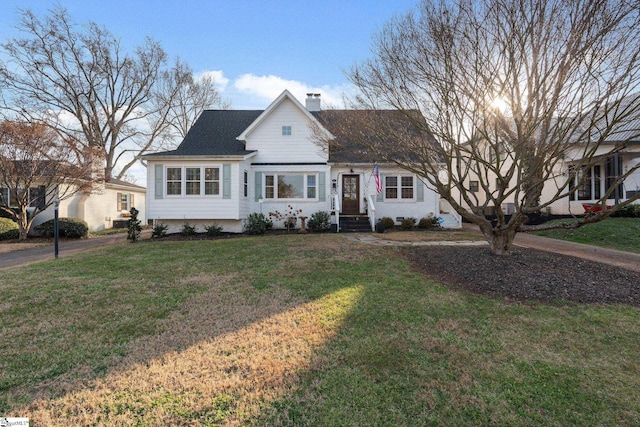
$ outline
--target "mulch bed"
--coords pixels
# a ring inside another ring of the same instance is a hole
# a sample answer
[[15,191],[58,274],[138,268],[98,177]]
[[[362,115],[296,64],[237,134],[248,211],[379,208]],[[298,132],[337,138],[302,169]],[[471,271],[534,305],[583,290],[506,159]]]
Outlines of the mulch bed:
[[425,247],[405,249],[406,255],[416,269],[448,286],[478,294],[515,301],[538,301],[548,303],[627,304],[640,307],[640,273],[600,263],[528,248],[515,248],[511,257],[492,256],[486,247],[469,247],[451,246]]

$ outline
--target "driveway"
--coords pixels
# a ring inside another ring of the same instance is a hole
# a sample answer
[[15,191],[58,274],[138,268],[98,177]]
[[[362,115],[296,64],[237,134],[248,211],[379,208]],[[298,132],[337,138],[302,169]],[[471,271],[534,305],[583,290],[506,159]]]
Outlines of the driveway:
[[[44,245],[5,252],[0,250],[0,269],[25,265],[38,262],[54,259],[55,257],[53,244]],[[76,253],[116,244],[123,244],[127,242],[127,233],[115,234],[78,240],[59,240],[59,258],[65,258]],[[150,236],[150,231],[144,230],[141,238]],[[6,245],[15,245],[13,244],[3,244]]]

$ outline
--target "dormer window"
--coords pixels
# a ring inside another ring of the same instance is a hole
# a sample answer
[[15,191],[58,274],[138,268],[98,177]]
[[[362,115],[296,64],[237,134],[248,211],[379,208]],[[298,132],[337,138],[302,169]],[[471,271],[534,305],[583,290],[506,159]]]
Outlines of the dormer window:
[[292,127],[290,126],[282,126],[282,135],[285,136],[290,136],[292,131]]

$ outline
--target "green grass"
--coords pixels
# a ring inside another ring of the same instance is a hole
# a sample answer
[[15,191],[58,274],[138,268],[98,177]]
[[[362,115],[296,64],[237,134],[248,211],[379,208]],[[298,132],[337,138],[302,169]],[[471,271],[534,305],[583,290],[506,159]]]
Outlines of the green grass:
[[[591,426],[640,424],[640,309],[626,306],[514,304],[453,291],[413,271],[394,247],[360,246],[335,235],[261,237],[212,241],[125,244],[96,253],[4,271],[0,288],[0,415],[29,416],[33,425],[63,424],[194,425],[342,425],[401,426],[428,425]],[[234,385],[233,378],[247,382],[243,387]],[[170,376],[169,386],[163,386],[162,376]]]
[[[600,222],[583,226],[576,229],[561,229],[549,230],[536,233],[541,236],[549,237],[564,240],[615,249],[629,252],[640,253],[640,218],[610,218]],[[556,222],[562,222],[560,219]]]

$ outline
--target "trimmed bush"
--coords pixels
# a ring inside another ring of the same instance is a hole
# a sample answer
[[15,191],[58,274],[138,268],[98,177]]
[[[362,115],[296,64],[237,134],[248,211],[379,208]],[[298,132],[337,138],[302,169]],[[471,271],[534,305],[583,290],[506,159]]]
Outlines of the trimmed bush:
[[640,204],[635,204],[635,203],[626,206],[619,211],[613,214],[612,213],[612,217],[619,217],[636,218],[640,218]]
[[152,237],[161,238],[166,236],[167,232],[168,226],[161,223],[158,223],[153,227],[152,232]]
[[326,211],[320,211],[312,214],[307,223],[309,229],[315,232],[323,232],[327,231],[331,229],[331,220],[330,213]]
[[416,223],[416,218],[404,218],[402,221],[400,226],[402,230],[407,231],[408,231],[412,230]]
[[14,221],[8,218],[0,218],[0,240],[8,240],[15,239],[19,238],[19,228],[18,224]]
[[185,223],[182,228],[180,234],[184,236],[192,236],[197,234],[196,227],[195,225],[190,225],[189,223]]
[[[77,218],[59,218],[58,225],[59,236],[69,238],[82,238],[87,236],[88,232],[88,226],[86,222]],[[35,227],[34,230],[38,233],[46,237],[54,237],[54,218]]]
[[395,226],[395,220],[390,217],[384,217],[380,219],[380,221],[385,229],[393,229]]
[[420,229],[429,229],[440,228],[440,224],[438,218],[432,215],[429,215],[429,216],[421,218],[417,226]]
[[213,223],[212,225],[206,226],[204,227],[206,231],[206,233],[210,236],[218,236],[221,234],[223,227],[217,224],[218,223]]
[[257,235],[261,235],[265,234],[267,230],[271,229],[273,225],[272,221],[267,219],[264,214],[260,213],[252,213],[248,215],[245,226],[246,230],[248,234]]

